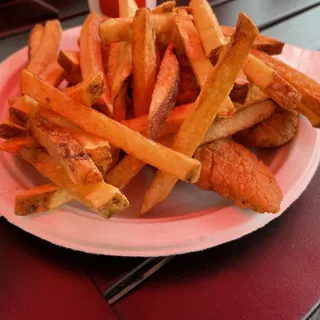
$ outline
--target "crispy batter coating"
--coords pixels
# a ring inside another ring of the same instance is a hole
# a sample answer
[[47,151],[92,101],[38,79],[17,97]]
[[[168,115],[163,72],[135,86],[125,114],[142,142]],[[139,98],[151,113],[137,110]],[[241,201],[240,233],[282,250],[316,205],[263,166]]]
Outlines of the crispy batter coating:
[[295,111],[289,111],[284,109],[280,107],[277,107],[271,116],[259,123],[252,127],[239,132],[235,136],[235,140],[247,147],[255,147],[260,148],[277,147],[282,145],[290,141],[295,135],[297,131],[298,119],[298,113]]
[[224,197],[232,199],[238,206],[245,208],[250,208],[258,212],[262,212],[276,213],[280,210],[280,206],[283,196],[280,188],[274,176],[270,171],[256,156],[243,146],[230,139],[221,139],[202,146],[197,149],[194,157],[202,163],[202,168],[200,177],[197,184],[200,188],[207,190],[212,190]]

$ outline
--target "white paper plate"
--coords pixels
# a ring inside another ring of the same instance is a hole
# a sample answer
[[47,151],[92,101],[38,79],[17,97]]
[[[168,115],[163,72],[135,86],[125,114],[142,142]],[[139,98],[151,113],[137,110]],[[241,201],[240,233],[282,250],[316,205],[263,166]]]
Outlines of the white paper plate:
[[[73,202],[49,213],[37,214],[27,217],[16,217],[13,212],[15,194],[30,187],[42,184],[45,180],[31,167],[13,155],[0,152],[0,211],[8,221],[24,230],[53,243],[65,247],[90,253],[125,256],[156,256],[178,254],[206,249],[241,237],[262,227],[280,215],[303,191],[310,181],[318,165],[320,157],[320,140],[318,131],[312,128],[305,119],[301,118],[297,136],[292,142],[281,148],[261,152],[259,156],[275,174],[284,195],[280,213],[276,215],[266,214],[261,215],[248,210],[239,209],[230,202],[211,192],[203,191],[192,185],[178,183],[166,202],[159,206],[145,218],[137,218],[142,197],[154,174],[154,169],[148,168],[141,172],[124,192],[129,198],[131,206],[117,216],[107,220],[87,210],[83,206]],[[0,98],[1,106],[0,115],[1,119],[7,119],[8,113],[7,98],[18,94],[20,71],[26,64],[28,51],[24,48],[11,56],[0,65]],[[64,49],[77,49],[76,42],[80,28],[74,28],[64,32],[62,43]]]

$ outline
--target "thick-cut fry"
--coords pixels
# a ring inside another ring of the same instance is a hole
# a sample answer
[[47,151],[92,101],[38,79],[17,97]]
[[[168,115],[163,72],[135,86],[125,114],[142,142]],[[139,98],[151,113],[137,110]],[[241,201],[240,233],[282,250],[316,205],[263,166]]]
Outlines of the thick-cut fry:
[[118,0],[119,6],[119,16],[122,17],[129,17],[134,16],[136,11],[138,8],[137,4],[136,4],[135,0]]
[[71,200],[72,198],[66,190],[59,188],[53,184],[45,185],[33,188],[20,193],[15,197],[15,214],[21,216],[26,216],[34,213],[38,213],[50,210],[57,208],[67,202]]
[[30,122],[30,132],[43,147],[45,147],[50,154],[65,171],[73,183],[78,184],[92,184],[97,183],[103,180],[102,175],[88,155],[79,143],[75,140],[67,129],[51,123],[39,115],[35,115]]
[[27,147],[25,146],[32,147],[39,147],[39,146],[33,138],[29,136],[17,136],[4,141],[0,143],[0,150],[6,152],[11,153],[15,153],[19,151],[22,147]]
[[55,87],[58,87],[64,79],[65,77],[65,73],[62,67],[55,61],[45,67],[39,75],[39,77]]
[[60,40],[62,35],[61,23],[57,20],[50,20],[46,22],[42,39],[40,44],[29,64],[27,70],[34,74],[39,75],[42,70],[48,65],[55,61],[56,61],[57,51],[60,44]]
[[249,89],[249,82],[243,71],[241,71],[238,76],[234,84],[229,96],[232,101],[237,103],[244,104],[246,101],[247,96]]
[[29,117],[33,110],[38,107],[38,102],[32,98],[28,96],[24,95],[24,96],[18,99],[15,104],[14,104],[10,107],[9,108],[9,119],[13,122],[21,126],[27,126],[29,119]]
[[[197,100],[188,114],[175,137],[171,148],[192,157],[195,151],[205,136],[207,130],[214,119],[222,103],[231,91],[233,84],[245,61],[249,53],[251,46],[258,34],[258,30],[251,20],[245,14],[240,13],[238,19],[236,30],[230,42],[220,55],[220,59],[208,78]],[[164,200],[172,189],[177,181],[176,177],[172,176],[158,170],[155,178],[145,196],[140,214],[144,214],[150,210],[156,205]]]
[[64,72],[64,77],[67,82],[71,85],[73,86],[78,84],[83,81],[83,78],[81,72],[70,73]]
[[156,8],[152,9],[152,13],[155,14],[160,14],[165,13],[172,12],[175,7],[176,3],[175,1],[167,1],[157,6]]
[[152,14],[149,9],[144,8],[138,9],[133,20],[132,29],[132,64],[133,86],[133,104],[135,117],[148,113],[150,105],[152,94],[156,80],[157,64],[156,58],[155,35],[152,18]]
[[172,46],[169,46],[166,51],[162,61],[153,93],[150,108],[148,119],[148,126],[147,137],[155,140],[158,136],[165,122],[168,117],[171,110],[175,104],[179,85],[179,79],[180,75],[179,68],[179,64],[177,59],[175,55],[172,51]]
[[9,139],[17,136],[23,134],[27,133],[26,132],[25,128],[18,125],[11,121],[1,121],[0,124],[0,138],[7,139]]
[[[307,76],[289,66],[287,64],[256,50],[252,50],[252,54],[254,55],[275,71],[286,80],[301,94],[302,98],[301,103],[302,101],[303,105],[299,104],[297,110],[307,116],[311,122],[317,122],[319,126],[320,118],[320,84],[315,81]],[[305,110],[306,106],[315,116],[316,114],[317,119],[309,113],[306,114]]]
[[105,139],[109,142],[147,163],[152,165],[163,171],[176,176],[182,180],[193,182],[197,180],[200,171],[199,162],[145,138],[141,135],[132,131],[123,125],[107,117],[93,109],[84,106],[72,99],[62,92],[49,85],[27,71],[23,69],[21,80],[23,93],[35,98],[38,102],[46,104],[49,109],[56,112],[76,124],[84,130]]
[[104,88],[104,80],[103,82],[104,75],[102,72],[98,72],[92,75],[91,77],[75,86],[65,88],[64,91],[72,98],[86,106],[92,106],[99,97],[103,94]]
[[22,148],[19,152],[22,158],[34,166],[37,170],[48,178],[59,187],[66,190],[73,198],[82,203],[95,212],[108,219],[113,214],[127,207],[128,205],[128,201],[124,195],[116,188],[103,182],[87,185],[74,185],[72,182],[64,172],[55,162],[51,156],[44,151],[37,149]]
[[44,32],[44,28],[43,25],[39,24],[36,24],[31,31],[29,36],[28,43],[28,55],[29,61],[34,57],[35,53],[39,47],[40,44],[43,37]]
[[[191,66],[195,75],[200,88],[203,88],[206,80],[213,69],[213,67],[208,57],[207,58],[202,45],[200,37],[190,17],[185,10],[179,10],[176,19],[176,25],[181,39],[184,45],[185,51],[188,58]],[[219,112],[223,115],[227,115],[231,114],[235,112],[233,105],[229,97],[227,97],[222,106]]]
[[79,52],[76,52],[68,50],[60,50],[59,54],[58,55],[58,62],[60,65],[66,72],[71,73],[79,72],[81,71],[80,64],[80,56]]
[[244,65],[243,70],[249,79],[253,82],[262,90],[282,107],[289,110],[295,109],[301,100],[301,96],[297,90],[292,86],[288,82],[272,69],[266,65],[250,53]]
[[[101,47],[101,43],[98,32],[99,32],[99,27],[102,20],[100,16],[94,12],[89,15],[85,21],[81,30],[80,41],[80,58],[81,70],[84,81],[89,79],[98,72],[102,72],[104,74],[104,69],[102,60]],[[103,110],[105,114],[112,116],[113,112],[113,107],[111,101],[111,97],[106,77],[104,76],[104,92],[101,97],[105,105]]]
[[[264,52],[268,54],[269,55],[276,55],[281,54],[282,50],[284,46],[284,43],[276,39],[259,34],[254,43],[252,47],[254,49],[256,49]],[[227,26],[220,26],[224,35],[229,38],[231,37],[235,29],[233,27]]]
[[209,4],[206,0],[190,0],[190,6],[192,10],[195,25],[198,31],[207,57],[217,60],[222,49],[227,43],[227,42],[220,28],[219,23]]

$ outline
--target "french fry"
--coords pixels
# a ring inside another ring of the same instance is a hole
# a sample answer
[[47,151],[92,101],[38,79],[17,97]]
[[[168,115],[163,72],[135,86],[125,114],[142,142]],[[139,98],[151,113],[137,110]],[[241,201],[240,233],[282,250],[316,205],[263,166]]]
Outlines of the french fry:
[[109,52],[107,62],[107,69],[106,73],[107,81],[109,85],[110,89],[110,91],[112,90],[112,86],[113,80],[116,74],[116,72],[118,65],[118,60],[120,55],[121,47],[121,43],[111,43],[109,48]]
[[88,155],[79,143],[75,140],[67,129],[51,123],[46,119],[37,114],[30,120],[30,132],[42,146],[46,148],[49,153],[65,171],[72,182],[76,184],[92,184],[97,183],[103,180],[102,175]]
[[192,8],[189,6],[180,6],[173,8],[173,12],[176,13],[180,10],[182,9],[186,11],[188,14],[192,14],[193,12]]
[[249,82],[243,71],[241,71],[238,76],[234,84],[229,96],[232,101],[237,103],[244,104],[246,101],[247,96],[249,89]]
[[156,59],[155,36],[154,28],[152,19],[152,15],[149,9],[144,8],[138,9],[134,17],[132,27],[132,65],[133,87],[133,104],[135,117],[148,113],[150,105],[152,94],[156,80],[156,76],[157,64]]
[[[104,74],[104,69],[102,60],[101,47],[101,43],[98,32],[99,32],[99,27],[102,20],[100,16],[94,12],[89,14],[83,25],[81,30],[80,41],[80,60],[82,76],[85,81],[89,79],[98,72],[102,72]],[[101,97],[105,105],[104,113],[112,116],[113,112],[113,107],[111,102],[111,98],[109,88],[106,77],[104,76],[104,92]]]
[[200,167],[197,161],[147,139],[117,122],[91,108],[86,107],[72,99],[62,92],[49,85],[26,70],[23,70],[21,79],[22,87],[22,92],[34,98],[41,103],[45,103],[48,108],[76,124],[81,128],[106,140],[110,143],[122,149],[129,154],[131,154],[145,162],[154,166],[161,170],[177,176],[181,180],[192,182],[196,181],[199,175]]
[[[320,86],[317,82],[286,64],[267,55],[261,52],[256,50],[252,50],[252,54],[259,59],[269,67],[271,68],[291,84],[302,96],[301,103],[298,105],[297,110],[302,113],[312,122],[316,125],[320,123]],[[306,108],[311,109],[306,112]]]
[[[148,128],[147,137],[156,140],[162,128],[162,127],[175,103],[179,79],[179,64],[176,57],[172,51],[172,46],[169,46],[166,51],[162,62],[153,94],[148,119]],[[115,168],[110,171],[106,177],[106,181],[115,186],[121,189],[125,187],[138,172],[144,167],[145,163],[139,159],[135,159],[132,155],[126,155]]]
[[128,84],[125,84],[123,88],[121,90],[119,94],[118,94],[113,102],[114,108],[114,113],[113,117],[116,121],[120,121],[126,119],[127,111],[128,108],[129,110],[128,101],[127,91],[128,89]]
[[38,107],[38,102],[32,98],[28,96],[24,95],[24,96],[18,99],[15,104],[14,104],[10,107],[9,108],[9,120],[23,127],[26,127],[28,123],[30,115],[33,111],[34,109]]
[[154,140],[157,139],[158,136],[175,103],[179,85],[179,80],[180,74],[178,61],[175,55],[172,50],[174,48],[170,45],[167,49],[163,58],[157,78],[157,79],[153,93],[148,118],[148,124],[147,137]]
[[292,86],[288,82],[272,69],[266,65],[250,53],[244,65],[243,70],[247,77],[253,82],[270,97],[275,101],[282,107],[289,110],[295,109],[301,100],[301,96],[297,90]]
[[57,20],[48,20],[45,25],[43,36],[39,46],[31,60],[27,68],[27,70],[34,74],[39,75],[42,70],[48,65],[55,61],[56,61],[57,52],[62,34],[61,23]]
[[22,148],[19,152],[22,158],[34,166],[40,173],[44,175],[60,188],[64,189],[76,200],[82,203],[92,210],[105,218],[109,218],[113,214],[127,207],[128,205],[128,201],[124,195],[116,188],[103,182],[87,185],[79,185],[73,184],[62,168],[59,167],[51,156],[43,150],[35,149]]
[[72,98],[79,102],[88,107],[92,106],[99,97],[103,94],[104,88],[104,80],[103,82],[104,75],[102,72],[98,72],[92,75],[91,77],[75,86],[65,88],[64,91]]
[[219,23],[209,4],[206,0],[190,0],[190,6],[192,10],[195,25],[198,31],[207,57],[211,59],[217,60],[222,49],[227,43],[227,41],[224,36],[220,28]]
[[41,77],[42,79],[55,87],[58,87],[64,79],[65,77],[65,73],[61,66],[56,62],[54,61],[46,66],[39,75],[40,79]]
[[80,56],[79,52],[76,52],[68,50],[60,50],[60,51],[58,55],[58,62],[63,69],[68,73],[70,73],[81,72],[80,63]]
[[67,82],[71,85],[73,86],[78,84],[82,82],[83,80],[82,74],[80,72],[70,73],[64,72],[64,77]]
[[0,150],[6,152],[11,153],[15,153],[19,151],[22,147],[37,147],[39,146],[33,138],[29,136],[17,136],[4,141],[0,143]]
[[136,0],[118,0],[119,6],[119,16],[122,17],[129,17],[134,16],[136,11],[137,11],[138,7],[135,1]]
[[253,104],[255,104],[266,100],[269,99],[269,96],[257,87],[254,83],[250,83],[249,86],[248,92],[245,103],[244,104],[234,103],[235,109],[238,110],[242,108],[244,108]]
[[156,8],[152,9],[152,13],[155,14],[160,14],[165,13],[172,12],[175,7],[176,3],[175,1],[167,1],[157,6]]
[[33,188],[20,193],[15,197],[15,214],[21,216],[26,216],[34,213],[38,213],[50,210],[57,208],[71,200],[72,198],[66,190],[59,188],[53,184],[45,185]]
[[[284,47],[284,43],[276,39],[259,34],[254,43],[252,47],[254,49],[256,49],[264,52],[268,54],[269,55],[276,55],[281,54],[283,47]],[[235,29],[233,27],[227,26],[220,26],[223,33],[226,37],[230,38],[232,35]]]
[[[187,155],[192,156],[203,139],[210,125],[214,119],[220,107],[225,99],[229,94],[236,78],[243,66],[249,53],[251,46],[258,34],[258,30],[251,20],[245,14],[240,13],[238,19],[237,26],[232,38],[226,48],[221,54],[217,64],[209,76],[204,86],[201,91],[200,95],[185,119],[176,135],[171,149],[178,151]],[[144,214],[150,210],[156,205],[164,201],[167,196],[174,186],[177,181],[176,177],[172,176],[160,171],[158,171],[149,189],[146,193],[141,210],[141,214]]]
[[25,128],[18,125],[11,121],[1,121],[0,124],[0,138],[7,139],[9,139],[26,133],[26,132]]
[[[204,85],[210,73],[214,69],[210,61],[206,56],[205,52],[202,45],[200,37],[191,19],[185,10],[179,10],[176,19],[176,24],[178,32],[182,41],[184,45],[185,50],[191,66],[201,89]],[[228,115],[234,113],[235,111],[234,107],[229,97],[227,97],[222,106],[219,112],[223,115]]]
[[28,43],[28,55],[29,61],[34,57],[35,53],[39,47],[40,44],[44,34],[44,28],[42,24],[36,24],[32,29],[29,36]]
[[15,97],[9,97],[8,99],[8,103],[9,107],[15,104],[21,97],[22,96],[19,96]]

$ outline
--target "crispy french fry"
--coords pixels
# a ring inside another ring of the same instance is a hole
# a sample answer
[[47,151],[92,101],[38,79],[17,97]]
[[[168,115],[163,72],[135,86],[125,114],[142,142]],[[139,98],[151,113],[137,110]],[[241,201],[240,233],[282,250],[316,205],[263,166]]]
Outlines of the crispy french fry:
[[[101,43],[98,32],[100,24],[102,20],[100,16],[94,12],[89,14],[83,25],[81,30],[80,41],[80,60],[82,76],[85,81],[89,79],[98,72],[102,72],[104,74],[104,69],[102,60],[101,47]],[[104,76],[104,92],[101,97],[105,105],[104,113],[112,116],[113,112],[113,107],[111,101],[111,97],[106,77]]]
[[247,96],[249,89],[249,82],[243,71],[241,71],[238,76],[234,84],[229,96],[232,101],[237,103],[244,104],[246,101]]
[[113,102],[114,108],[114,113],[113,117],[116,121],[120,121],[126,119],[127,111],[128,107],[129,109],[128,103],[128,99],[127,92],[128,84],[125,84],[124,86]]
[[[264,52],[268,54],[269,55],[276,55],[281,54],[283,47],[284,47],[284,43],[276,39],[259,34],[254,43],[252,47],[254,49],[256,49]],[[220,26],[223,33],[226,37],[230,38],[232,35],[235,29],[233,27],[227,26]]]
[[64,189],[76,200],[82,203],[95,212],[108,219],[113,214],[127,207],[128,205],[128,201],[124,195],[116,188],[103,182],[87,185],[74,185],[72,182],[64,172],[64,170],[57,165],[52,157],[43,150],[35,149],[22,148],[19,152],[23,159],[31,164],[41,173],[47,177],[60,188]]
[[67,82],[73,86],[78,84],[82,82],[83,80],[83,78],[81,72],[70,73],[64,72],[64,77]]
[[103,179],[102,175],[88,155],[79,143],[75,140],[67,129],[51,123],[46,119],[37,114],[30,120],[30,132],[42,146],[46,148],[49,153],[65,171],[72,182],[76,184],[93,184],[104,180]]
[[168,117],[171,110],[175,104],[179,85],[179,76],[180,78],[179,65],[178,61],[172,50],[173,46],[169,46],[166,51],[162,61],[153,93],[150,108],[148,119],[148,124],[147,137],[156,140],[165,122]]
[[42,24],[36,24],[31,31],[29,36],[28,43],[28,55],[29,61],[34,57],[35,53],[39,47],[40,44],[43,37],[44,32],[44,28]]
[[[178,151],[187,155],[192,156],[204,137],[210,125],[214,119],[221,105],[230,92],[237,76],[246,60],[252,45],[259,32],[253,22],[245,14],[240,13],[238,19],[236,30],[231,40],[224,51],[221,53],[219,61],[209,76],[197,100],[189,112],[187,117],[182,124],[176,136],[172,145],[172,149]],[[140,214],[144,214],[155,206],[165,200],[177,181],[176,177],[172,176],[160,171],[158,171],[150,187],[145,196]]]
[[160,14],[165,13],[172,12],[175,7],[176,3],[175,1],[167,1],[157,6],[156,8],[152,9],[152,13],[155,14]]
[[9,139],[26,133],[26,132],[25,128],[18,125],[11,121],[1,121],[0,124],[0,138],[7,139]]
[[190,6],[192,10],[195,25],[198,31],[207,57],[211,59],[217,60],[222,49],[227,43],[227,41],[224,36],[220,28],[219,23],[207,0],[190,0]]
[[156,57],[155,36],[152,15],[149,9],[144,8],[138,9],[133,20],[132,29],[132,64],[133,86],[133,104],[135,117],[148,113],[150,105],[152,94],[156,80],[156,76],[157,64]]
[[32,98],[28,96],[24,95],[24,96],[18,99],[15,104],[14,104],[10,107],[9,108],[9,120],[23,127],[26,127],[28,123],[30,114],[31,114],[34,109],[38,107],[38,102]]
[[122,17],[129,17],[134,16],[136,11],[138,8],[137,4],[136,4],[135,0],[118,0],[119,6],[119,16]]
[[76,124],[84,130],[105,139],[109,142],[147,163],[152,165],[170,174],[176,175],[179,179],[192,182],[197,180],[200,169],[199,162],[147,139],[117,122],[90,108],[84,106],[72,99],[62,92],[49,85],[26,70],[23,70],[21,79],[22,87],[22,92],[34,98],[41,103],[45,103],[48,108]]
[[117,66],[118,68],[118,60],[120,55],[121,47],[121,43],[111,43],[109,48],[109,52],[107,62],[107,70],[106,74],[108,85],[109,83],[110,91],[112,90],[112,84],[114,80],[113,80],[116,74]]
[[[297,110],[305,115],[309,120],[315,124],[320,122],[320,84],[315,81],[307,76],[296,70],[288,65],[261,52],[256,50],[252,50],[252,54],[259,59],[269,67],[271,68],[291,84],[302,96],[301,103],[298,105]],[[311,110],[308,111],[307,112],[306,108]]]
[[[178,32],[182,41],[184,45],[185,50],[191,66],[195,75],[200,88],[203,88],[204,84],[213,68],[209,58],[207,58],[202,45],[200,37],[190,17],[185,10],[179,10],[176,19],[176,24]],[[234,107],[229,97],[227,97],[222,106],[219,112],[219,115],[229,115],[235,112]]]
[[45,67],[39,75],[39,77],[55,87],[58,87],[64,79],[65,77],[65,73],[61,66],[55,61]]
[[45,185],[33,188],[20,193],[15,197],[15,214],[21,216],[26,216],[34,213],[38,213],[50,210],[57,208],[71,200],[72,198],[66,190],[59,188],[53,184]]
[[80,56],[79,52],[72,51],[68,50],[60,50],[59,54],[58,55],[58,62],[63,69],[68,73],[70,73],[81,72],[80,63]]
[[39,75],[44,68],[51,63],[56,61],[57,52],[62,34],[61,23],[57,20],[48,20],[45,25],[43,36],[39,46],[29,64],[27,70],[34,74]]
[[301,100],[301,96],[298,91],[276,72],[272,69],[266,65],[250,53],[244,65],[243,70],[247,77],[253,82],[262,90],[282,107],[289,110],[295,109]]
[[102,72],[98,72],[92,75],[91,77],[75,86],[65,88],[64,91],[72,98],[79,102],[88,107],[92,106],[99,97],[103,94],[104,88],[104,80],[103,82],[104,75]]
[[11,153],[15,153],[19,151],[22,147],[27,147],[25,146],[32,147],[37,147],[39,146],[33,138],[29,136],[17,136],[4,141],[0,143],[0,150],[6,152]]

